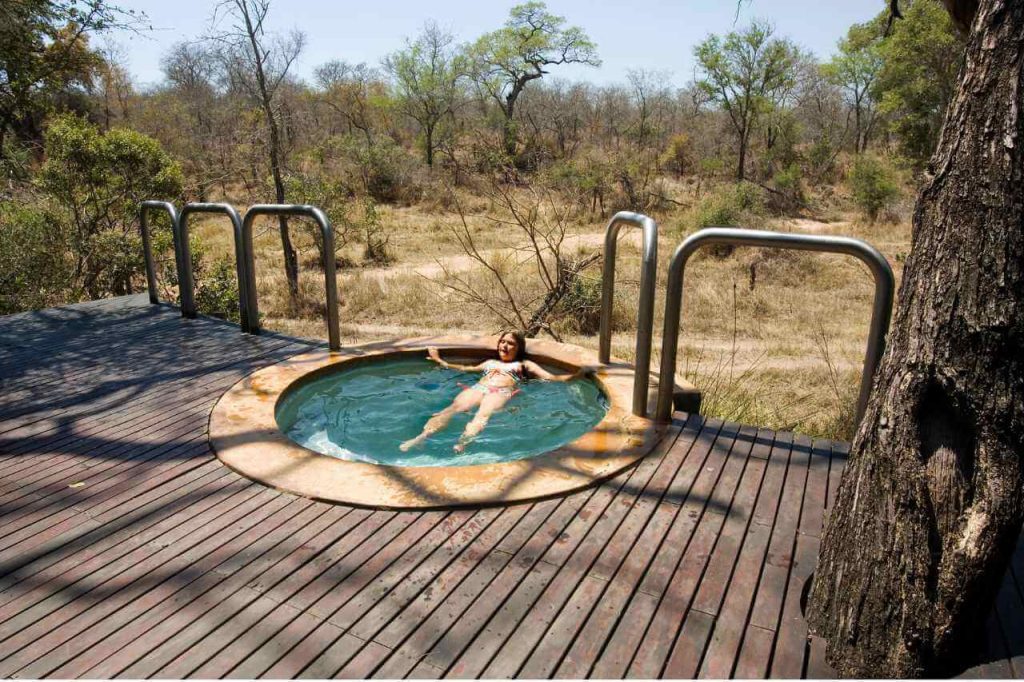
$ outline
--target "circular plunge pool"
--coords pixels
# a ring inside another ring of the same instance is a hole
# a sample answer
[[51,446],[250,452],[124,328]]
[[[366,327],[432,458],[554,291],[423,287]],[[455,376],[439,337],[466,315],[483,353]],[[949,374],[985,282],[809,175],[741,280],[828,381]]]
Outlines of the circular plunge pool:
[[[460,415],[423,445],[403,454],[397,445],[417,434],[430,416],[451,402],[463,384],[474,383],[480,375],[442,369],[424,359],[427,345],[436,346],[449,361],[475,363],[495,355],[496,337],[431,337],[349,347],[337,353],[316,351],[296,356],[248,375],[221,396],[210,417],[210,442],[221,461],[243,475],[275,488],[321,500],[381,508],[442,508],[516,502],[575,491],[618,473],[650,452],[664,432],[650,420],[630,414],[634,368],[621,362],[600,366],[594,378],[560,382],[529,381],[461,455],[451,450],[471,415]],[[556,373],[571,372],[582,365],[598,366],[595,353],[575,346],[530,339],[527,356]]]
[[442,368],[423,358],[399,357],[355,366],[320,376],[286,393],[276,407],[277,424],[288,437],[305,448],[344,460],[396,466],[463,466],[511,461],[539,455],[572,442],[596,426],[608,411],[608,400],[593,380],[578,379],[568,382],[526,381],[505,407],[494,414],[485,429],[459,454],[452,451],[474,411],[454,415],[448,426],[405,453],[398,445],[418,435],[429,418],[450,404],[465,387],[477,383],[481,374]]

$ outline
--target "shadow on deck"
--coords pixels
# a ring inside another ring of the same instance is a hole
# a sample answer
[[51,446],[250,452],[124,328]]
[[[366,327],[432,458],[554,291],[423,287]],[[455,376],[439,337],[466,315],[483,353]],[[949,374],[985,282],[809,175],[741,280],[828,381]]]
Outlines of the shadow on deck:
[[[846,445],[681,414],[656,455],[598,486],[564,497],[513,506],[449,511],[397,512],[324,504],[263,488],[222,467],[205,439],[208,416],[218,397],[247,372],[309,349],[307,342],[276,335],[244,336],[233,326],[210,319],[180,320],[176,311],[135,296],[0,318],[0,675],[7,677],[473,677],[830,677],[820,639],[808,638],[799,600],[817,559],[820,533],[846,458]],[[965,674],[988,677],[1020,676],[1024,651],[1024,605],[1018,579],[1024,576],[1024,550],[1019,549],[1004,582],[980,663]]]

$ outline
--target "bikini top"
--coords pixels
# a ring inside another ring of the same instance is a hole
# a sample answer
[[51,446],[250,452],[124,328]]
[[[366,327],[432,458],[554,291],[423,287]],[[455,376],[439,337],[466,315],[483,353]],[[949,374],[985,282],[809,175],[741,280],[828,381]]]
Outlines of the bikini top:
[[489,360],[484,363],[484,371],[489,374],[492,373],[502,374],[511,377],[517,384],[522,382],[525,378],[525,369],[522,362],[504,362],[497,360]]

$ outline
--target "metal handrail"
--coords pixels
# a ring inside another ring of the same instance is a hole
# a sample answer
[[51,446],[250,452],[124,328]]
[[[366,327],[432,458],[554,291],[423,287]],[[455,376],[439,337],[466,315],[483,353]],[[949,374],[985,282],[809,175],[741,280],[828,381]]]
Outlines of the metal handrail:
[[[151,240],[146,217],[150,210],[162,210],[168,213],[171,220],[172,236],[176,241],[177,212],[173,204],[167,201],[147,200],[140,203],[139,214],[140,229],[144,254],[149,300],[151,304],[159,304],[154,258],[153,259]],[[180,282],[181,265],[178,259],[178,251],[175,247],[176,264]]]
[[651,218],[642,214],[623,211],[615,214],[607,225],[605,239],[605,251],[602,276],[602,298],[600,318],[599,361],[606,364],[610,361],[615,268],[618,231],[624,224],[642,229],[643,234],[639,308],[637,322],[637,331],[635,355],[635,370],[632,411],[634,415],[646,417],[652,342],[657,260],[657,223]]
[[682,242],[673,255],[668,276],[659,390],[657,399],[656,420],[667,421],[671,418],[672,404],[671,382],[674,378],[680,320],[683,281],[686,262],[700,246],[715,244],[755,246],[845,254],[854,256],[866,264],[874,276],[875,290],[867,347],[858,400],[856,420],[858,424],[864,414],[874,375],[883,353],[893,303],[894,277],[890,265],[881,253],[868,243],[853,238],[783,233],[732,228],[708,228],[695,233]]
[[327,303],[327,322],[330,351],[340,350],[340,334],[338,316],[338,300],[333,231],[330,221],[321,209],[309,205],[261,204],[250,207],[246,212],[242,223],[243,249],[246,266],[246,288],[247,308],[249,315],[249,327],[246,331],[255,334],[259,333],[258,307],[252,234],[252,225],[255,218],[261,215],[291,215],[308,217],[316,221],[321,230],[323,250],[322,256],[325,279]]
[[[184,261],[186,277],[181,280],[182,290],[189,288],[188,299],[192,302],[191,317],[195,316],[194,280],[188,241],[188,217],[194,213],[217,214],[228,216],[232,224],[236,264],[236,276],[238,281],[240,324],[243,333],[248,327],[248,304],[244,294],[247,280],[246,263],[242,243],[242,220],[236,209],[231,205],[224,203],[197,202],[186,204],[178,215],[179,242],[184,245],[185,253],[188,257]],[[186,300],[184,294],[181,299]]]

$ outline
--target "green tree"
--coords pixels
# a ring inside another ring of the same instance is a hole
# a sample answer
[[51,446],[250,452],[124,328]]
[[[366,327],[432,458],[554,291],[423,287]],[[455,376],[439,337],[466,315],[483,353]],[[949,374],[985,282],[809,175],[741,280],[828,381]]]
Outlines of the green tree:
[[892,34],[878,45],[882,66],[872,90],[872,96],[879,100],[879,109],[889,117],[891,129],[898,138],[903,154],[920,164],[926,162],[935,149],[945,110],[955,91],[957,74],[963,51],[963,39],[958,35],[947,13],[940,4],[931,0],[917,0],[904,9],[905,20],[894,23]]
[[385,58],[384,66],[394,79],[397,89],[399,109],[419,125],[423,139],[425,160],[428,166],[433,166],[434,153],[438,146],[437,132],[444,122],[453,118],[463,99],[462,81],[468,70],[466,58],[454,49],[454,37],[432,22],[428,22],[416,41],[407,41],[405,49],[394,53]]
[[142,253],[136,218],[141,200],[156,198],[175,199],[181,194],[182,172],[155,140],[135,131],[117,128],[103,135],[97,128],[75,116],[65,115],[52,120],[44,135],[46,160],[39,173],[38,184],[53,202],[60,218],[52,229],[65,231],[66,236],[53,239],[70,253],[70,298],[97,298],[107,294],[121,295],[133,292],[132,281],[141,269]]
[[475,79],[484,92],[496,102],[503,117],[503,143],[505,154],[515,158],[518,139],[514,118],[517,102],[527,84],[546,75],[550,66],[575,63],[599,66],[601,62],[597,55],[596,46],[579,26],[565,27],[565,18],[549,13],[544,3],[535,1],[513,7],[503,28],[480,37],[470,49]]
[[14,0],[0,3],[0,158],[5,158],[4,147],[9,134],[22,142],[37,143],[41,141],[43,122],[50,113],[59,108],[60,103],[84,94],[103,65],[103,58],[88,46],[88,35],[129,21],[134,15],[111,6],[102,0]]
[[893,169],[881,158],[869,154],[858,157],[854,162],[849,175],[849,181],[855,202],[865,213],[870,221],[874,223],[879,213],[899,196],[899,185],[897,176]]
[[696,83],[710,98],[725,110],[738,138],[738,160],[736,178],[741,181],[745,178],[745,168],[750,138],[760,118],[771,110],[773,98],[781,92],[792,88],[799,56],[797,48],[789,40],[772,38],[774,28],[768,23],[756,21],[743,32],[729,32],[725,37],[711,35],[694,50],[703,77]]
[[878,19],[870,23],[852,25],[846,37],[840,40],[838,45],[839,51],[830,61],[822,66],[822,70],[828,81],[842,89],[848,105],[853,110],[855,130],[854,151],[858,154],[865,151],[876,123],[877,107],[873,89],[883,65],[879,47],[882,29]]

